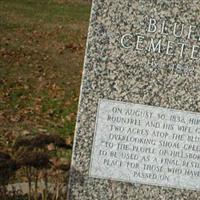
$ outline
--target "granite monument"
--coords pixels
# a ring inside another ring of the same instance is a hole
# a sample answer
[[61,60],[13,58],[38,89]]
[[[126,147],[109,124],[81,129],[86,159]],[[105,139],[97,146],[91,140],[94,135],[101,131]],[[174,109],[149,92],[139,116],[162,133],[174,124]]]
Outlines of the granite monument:
[[79,106],[70,176],[68,195],[68,200],[155,200],[180,200],[184,199],[193,200],[200,199],[200,57],[200,6],[197,0],[186,1],[166,0],[149,1],[139,0],[93,0],[90,22]]

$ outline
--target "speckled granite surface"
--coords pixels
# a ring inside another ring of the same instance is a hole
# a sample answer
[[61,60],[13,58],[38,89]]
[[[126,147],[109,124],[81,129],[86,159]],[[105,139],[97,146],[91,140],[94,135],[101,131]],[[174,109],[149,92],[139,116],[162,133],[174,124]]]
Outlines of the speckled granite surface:
[[[147,105],[158,106],[182,110],[200,112],[200,55],[198,45],[200,45],[199,37],[200,35],[200,8],[199,1],[195,0],[188,1],[182,0],[174,0],[170,1],[164,0],[153,1],[135,0],[94,0],[93,3],[88,37],[87,50],[85,59],[84,70],[77,122],[72,164],[68,195],[68,200],[182,200],[195,200],[200,199],[200,191],[194,191],[120,182],[90,178],[89,171],[91,153],[95,124],[98,100],[101,99],[108,99]],[[157,30],[153,33],[155,27],[153,25],[156,19]],[[122,38],[125,34],[129,34],[124,40],[122,46]],[[166,27],[162,30],[162,26],[164,19]],[[176,33],[173,32],[174,26],[178,27]],[[151,45],[151,39],[153,40],[155,49]],[[150,18],[152,23],[150,28]]]

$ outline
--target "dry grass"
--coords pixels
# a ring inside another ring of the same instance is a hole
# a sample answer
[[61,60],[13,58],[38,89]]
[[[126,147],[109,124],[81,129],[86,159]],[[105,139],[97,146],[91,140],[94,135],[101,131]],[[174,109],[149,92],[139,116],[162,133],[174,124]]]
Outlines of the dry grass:
[[11,145],[14,137],[28,133],[51,132],[73,137],[80,83],[82,72],[83,61],[90,9],[90,5],[87,1],[75,0],[64,1],[60,0],[9,0],[11,1],[3,0],[0,3],[0,11],[1,15],[0,26],[0,145]]

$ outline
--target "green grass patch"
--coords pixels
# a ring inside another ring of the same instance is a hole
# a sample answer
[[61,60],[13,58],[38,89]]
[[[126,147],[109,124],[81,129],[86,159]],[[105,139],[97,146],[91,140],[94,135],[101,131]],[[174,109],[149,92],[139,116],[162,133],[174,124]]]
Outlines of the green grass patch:
[[38,23],[40,24],[46,22],[50,23],[54,23],[64,25],[70,21],[88,21],[90,10],[90,5],[84,4],[63,4],[55,3],[51,1],[47,0],[8,0],[10,1],[5,0],[1,0],[0,5],[0,11],[1,15],[0,24],[1,28],[7,29],[16,28],[20,26],[23,27],[30,26],[31,23]]
[[[0,108],[6,117],[3,122],[4,129],[1,129],[1,134],[12,131],[15,132],[27,130],[31,133],[38,133],[39,128],[47,130],[50,133],[56,133],[62,135],[63,137],[68,136],[72,137],[74,132],[80,84],[84,53],[84,48],[86,40],[91,5],[77,0],[69,0],[65,1],[55,0],[0,0],[0,88],[1,92],[0,99]],[[54,85],[59,89],[54,91],[53,87]],[[67,157],[70,157],[71,151],[69,151]]]
[[[46,93],[44,93],[42,99],[42,112],[47,114],[52,120],[52,121],[57,122],[56,124],[52,124],[50,123],[47,125],[50,132],[52,131],[55,132],[55,131],[64,136],[69,135],[73,136],[75,125],[75,116],[77,109],[77,101],[75,101],[71,100],[75,98],[75,97],[70,95],[73,95],[74,93],[69,94],[63,98],[59,99],[52,98]],[[64,105],[65,103],[69,98],[70,100],[70,105],[66,106]],[[73,116],[70,120],[70,114],[74,115]]]

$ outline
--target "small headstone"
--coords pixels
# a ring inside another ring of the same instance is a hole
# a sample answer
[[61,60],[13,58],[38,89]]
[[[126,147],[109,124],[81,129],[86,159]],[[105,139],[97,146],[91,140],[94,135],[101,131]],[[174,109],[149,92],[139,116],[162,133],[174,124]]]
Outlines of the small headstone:
[[87,47],[79,106],[70,176],[68,195],[68,200],[141,200],[146,199],[151,200],[179,200],[184,199],[193,200],[200,199],[200,70],[200,6],[197,0],[185,1],[169,1],[165,0],[151,1],[137,0],[133,1],[127,0],[93,0]]

